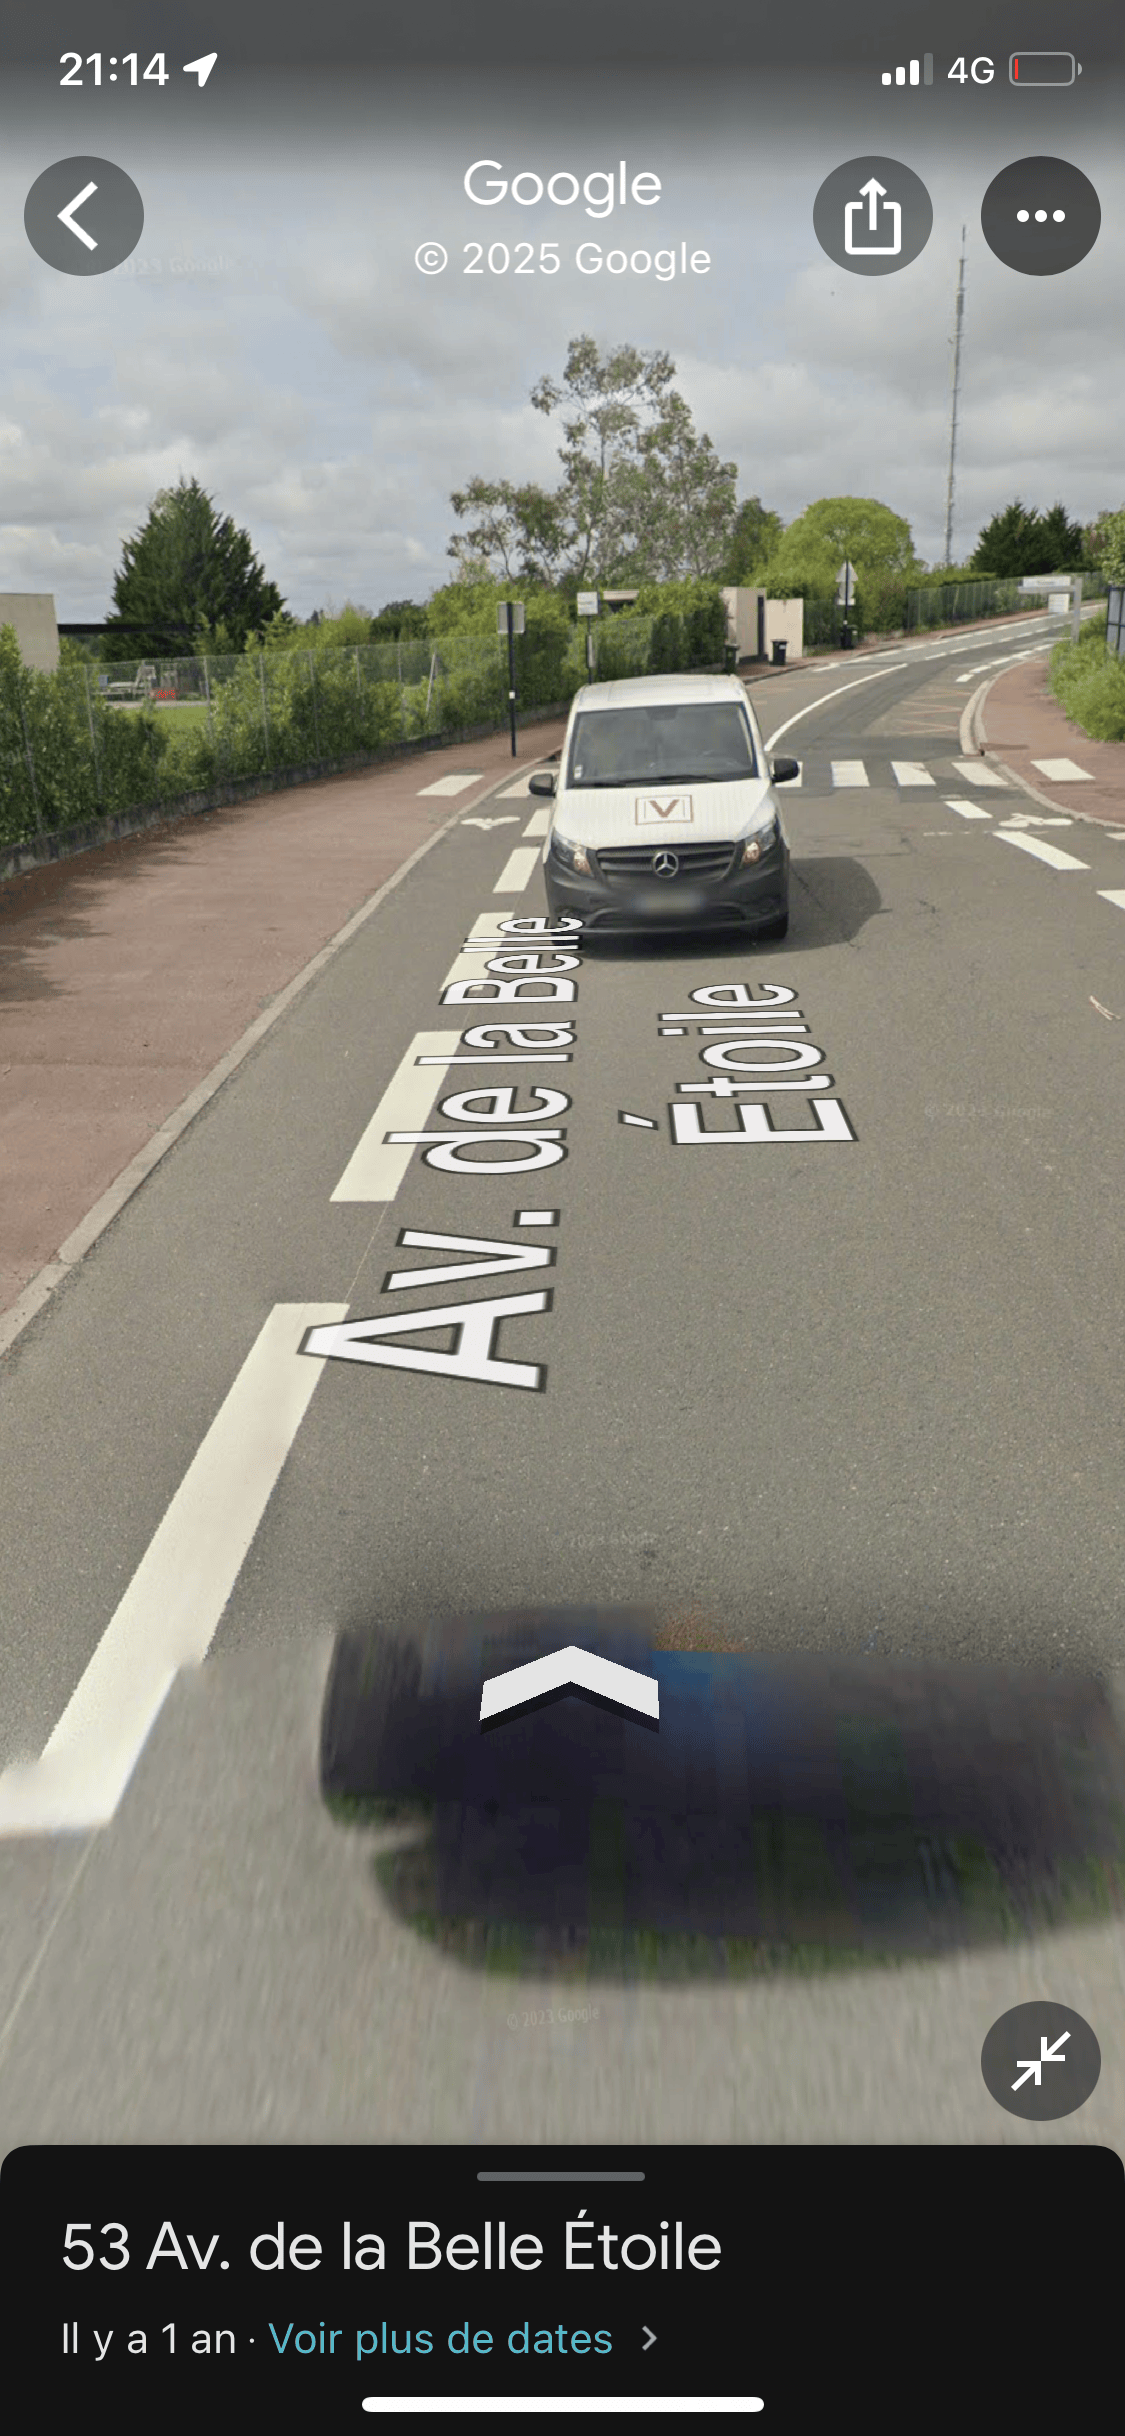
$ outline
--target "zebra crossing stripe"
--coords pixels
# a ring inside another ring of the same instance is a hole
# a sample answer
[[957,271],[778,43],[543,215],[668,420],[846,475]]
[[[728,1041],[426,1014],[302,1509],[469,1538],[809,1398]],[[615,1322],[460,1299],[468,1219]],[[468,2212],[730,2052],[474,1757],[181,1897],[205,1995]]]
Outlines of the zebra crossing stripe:
[[946,807],[952,810],[965,820],[988,821],[992,818],[986,810],[965,799],[945,799]]
[[891,767],[896,783],[900,788],[933,787],[936,782],[932,774],[924,765],[914,762],[892,760]]
[[1008,782],[981,758],[971,760],[955,760],[952,765],[964,780],[979,787],[1006,787]]
[[870,783],[864,761],[832,761],[831,766],[833,786],[837,788],[860,787],[868,787]]

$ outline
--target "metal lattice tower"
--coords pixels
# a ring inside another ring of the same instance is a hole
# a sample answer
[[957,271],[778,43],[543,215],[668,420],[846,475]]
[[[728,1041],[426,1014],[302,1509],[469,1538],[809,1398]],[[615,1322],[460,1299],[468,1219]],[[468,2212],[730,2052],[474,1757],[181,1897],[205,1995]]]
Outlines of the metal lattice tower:
[[950,439],[946,500],[944,563],[947,567],[952,561],[955,466],[958,425],[961,344],[964,304],[964,281],[966,228],[962,227],[962,248],[959,264],[951,379]]

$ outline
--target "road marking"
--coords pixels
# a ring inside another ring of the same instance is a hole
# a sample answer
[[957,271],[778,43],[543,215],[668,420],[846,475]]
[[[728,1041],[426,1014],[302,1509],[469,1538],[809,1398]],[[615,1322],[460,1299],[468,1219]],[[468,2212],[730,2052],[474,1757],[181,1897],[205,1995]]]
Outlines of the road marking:
[[870,783],[864,761],[831,761],[832,785],[837,788],[868,787]]
[[1104,889],[1097,892],[1099,896],[1119,909],[1125,911],[1125,889]]
[[511,909],[505,905],[499,905],[477,917],[467,937],[465,946],[455,959],[441,985],[443,991],[460,982],[483,978],[483,959],[500,951],[501,946],[510,943],[499,939],[497,924],[508,915]]
[[544,838],[549,828],[552,804],[546,800],[533,814],[521,833],[524,838]]
[[479,780],[480,773],[459,774],[454,772],[418,790],[419,796],[452,796],[462,791]]
[[501,800],[520,798],[526,799],[530,794],[529,774],[522,777],[514,783],[499,791],[499,796]]
[[996,828],[993,832],[994,836],[1019,848],[1056,870],[1086,870],[1089,866],[1045,840],[1031,835],[1023,830]]
[[[459,1032],[417,1032],[386,1089],[331,1198],[332,1202],[388,1202],[395,1197],[414,1155],[411,1145],[389,1145],[384,1137],[393,1130],[421,1129],[429,1118],[447,1063],[417,1065],[419,1055],[451,1061],[461,1041]],[[475,962],[469,965],[470,974],[478,970]]]
[[480,1724],[555,1692],[580,1688],[659,1721],[659,1680],[572,1644],[484,1680],[479,1717]]
[[819,697],[793,714],[765,740],[765,751],[770,752],[782,736],[801,720],[845,692],[878,680],[884,675],[909,666],[909,659],[899,658],[859,679],[853,680],[839,688],[831,689],[826,695]]
[[1059,783],[1070,783],[1078,781],[1093,781],[1093,774],[1085,770],[1068,758],[1033,759],[1033,766],[1049,779]]
[[913,787],[932,786],[936,783],[932,774],[921,764],[913,762],[892,760],[891,767],[896,783],[900,788]]
[[966,820],[990,821],[992,816],[983,808],[965,799],[944,799],[948,808],[953,810]]
[[5,1770],[0,1779],[0,1834],[80,1832],[104,1826],[112,1818],[178,1670],[202,1664],[324,1367],[300,1357],[297,1348],[310,1327],[342,1321],[348,1305],[275,1305],[205,1436],[38,1762]]
[[965,781],[979,787],[1006,788],[1008,782],[981,758],[955,760],[952,765]]
[[509,815],[480,816],[476,815],[464,816],[461,826],[476,826],[485,831],[490,831],[493,827],[503,825],[514,825],[518,820],[518,815],[513,813]]
[[519,846],[512,851],[496,883],[496,893],[501,894],[510,892],[517,893],[527,888],[534,870],[541,859],[537,846]]

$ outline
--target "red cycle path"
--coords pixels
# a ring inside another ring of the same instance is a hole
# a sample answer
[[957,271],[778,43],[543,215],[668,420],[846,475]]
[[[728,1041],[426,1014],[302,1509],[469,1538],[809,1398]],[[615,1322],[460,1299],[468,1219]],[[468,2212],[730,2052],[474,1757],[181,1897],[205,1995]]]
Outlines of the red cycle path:
[[[557,749],[566,724],[561,719],[528,728],[515,763],[505,734],[176,820],[0,883],[0,1312],[8,1311],[123,1171],[264,1010],[363,905],[451,816],[465,813],[499,780]],[[456,771],[479,773],[479,781],[456,797],[422,796],[419,790]]]

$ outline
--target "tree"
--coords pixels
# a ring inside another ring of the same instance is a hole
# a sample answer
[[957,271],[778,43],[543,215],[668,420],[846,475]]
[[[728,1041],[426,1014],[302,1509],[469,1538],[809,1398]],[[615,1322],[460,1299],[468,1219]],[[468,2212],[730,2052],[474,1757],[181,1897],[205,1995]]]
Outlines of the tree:
[[128,654],[185,654],[194,649],[241,652],[284,608],[279,590],[266,577],[247,532],[236,528],[230,516],[220,519],[211,498],[193,478],[156,494],[143,527],[123,544],[122,565],[114,580],[114,612],[107,621],[107,645],[125,646]]
[[561,498],[535,484],[517,485],[505,480],[493,482],[474,476],[464,490],[451,495],[451,504],[459,517],[477,514],[477,522],[449,542],[447,554],[455,559],[463,575],[470,580],[483,567],[509,581],[520,580],[542,586],[550,583],[558,569],[565,547]]
[[1125,585],[1125,507],[1115,512],[1103,512],[1097,520],[1093,555],[1096,567],[1107,583],[1116,586]]
[[878,500],[845,496],[815,501],[786,529],[768,563],[766,578],[771,589],[833,593],[840,565],[847,559],[856,569],[857,585],[865,575],[870,578],[912,574],[918,567],[908,522]]
[[727,558],[720,572],[720,581],[727,585],[736,586],[754,584],[779,546],[784,528],[780,516],[764,508],[760,499],[756,496],[740,503],[736,511]]
[[555,490],[476,477],[451,499],[456,513],[476,520],[448,546],[464,580],[553,585],[572,595],[578,588],[705,573],[713,576],[728,549],[734,521],[736,467],[720,462],[708,436],[695,434],[690,409],[671,385],[676,369],[667,353],[620,346],[602,355],[592,338],[571,340],[561,381],[545,375],[531,390],[531,404],[547,417],[562,412],[561,481]]
[[991,519],[980,533],[970,566],[979,573],[1010,579],[1076,568],[1085,556],[1083,529],[1071,521],[1060,502],[1044,516],[1017,499]]
[[372,639],[423,639],[428,631],[428,620],[426,608],[411,601],[397,600],[386,603],[371,623]]

